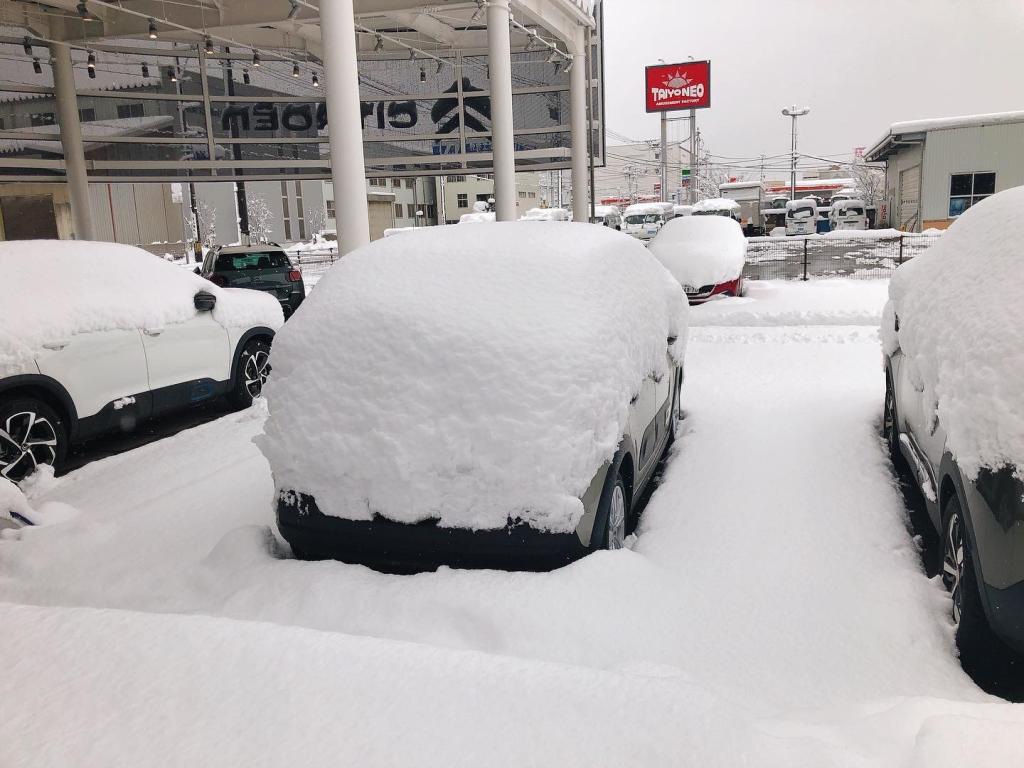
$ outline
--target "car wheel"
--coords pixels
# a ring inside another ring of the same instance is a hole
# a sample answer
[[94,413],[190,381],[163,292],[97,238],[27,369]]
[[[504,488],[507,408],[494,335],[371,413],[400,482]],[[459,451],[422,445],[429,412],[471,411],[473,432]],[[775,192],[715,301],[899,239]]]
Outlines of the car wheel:
[[602,548],[610,550],[621,549],[625,546],[628,510],[628,493],[621,474],[617,474],[615,484],[608,497],[606,514],[602,515],[605,524],[603,534],[600,541]]
[[253,400],[262,396],[263,388],[272,370],[269,360],[270,347],[266,342],[259,340],[254,340],[247,343],[240,354],[237,369],[235,386],[229,396],[232,403],[239,408],[244,408],[250,406]]
[[0,403],[0,476],[18,483],[33,472],[40,464],[60,468],[66,454],[68,438],[66,428],[57,413],[44,402],[33,398],[20,398]]
[[890,376],[886,374],[886,387],[883,416],[882,435],[886,442],[890,458],[894,464],[900,459],[899,435],[894,387]]

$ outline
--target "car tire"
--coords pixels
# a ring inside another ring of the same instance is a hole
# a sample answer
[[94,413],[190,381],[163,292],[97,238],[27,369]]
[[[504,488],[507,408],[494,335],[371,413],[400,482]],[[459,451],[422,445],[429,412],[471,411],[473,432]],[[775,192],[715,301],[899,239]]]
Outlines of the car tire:
[[886,384],[885,399],[883,408],[882,435],[886,442],[890,459],[893,463],[898,465],[901,455],[899,440],[898,419],[895,392],[891,377],[887,372],[886,377]]
[[20,482],[42,464],[53,466],[56,471],[62,466],[68,448],[68,428],[53,408],[43,401],[32,397],[18,397],[7,401],[0,401],[0,475],[14,482]]
[[264,340],[251,340],[245,344],[238,360],[234,386],[229,395],[229,400],[236,408],[243,409],[249,407],[255,399],[261,397],[263,388],[271,371],[269,360],[270,346]]
[[597,519],[601,522],[600,535],[597,541],[597,548],[611,550],[624,548],[628,529],[629,517],[629,492],[621,473],[616,471],[615,482],[610,491],[605,494],[598,512]]
[[1002,686],[1019,684],[1024,661],[993,632],[986,617],[974,566],[974,557],[963,511],[958,495],[954,492],[942,507],[943,547],[942,581],[951,595],[953,621],[956,626],[956,643],[964,670],[990,693],[998,693]]

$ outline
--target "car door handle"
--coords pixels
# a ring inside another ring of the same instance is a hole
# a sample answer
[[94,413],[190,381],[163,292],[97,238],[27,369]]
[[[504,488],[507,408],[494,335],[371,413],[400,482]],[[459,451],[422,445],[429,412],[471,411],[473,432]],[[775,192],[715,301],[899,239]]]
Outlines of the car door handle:
[[44,349],[55,351],[59,351],[64,349],[70,342],[66,340],[58,340],[56,341],[47,342],[42,345]]
[[154,328],[146,328],[143,332],[148,336],[158,336],[163,333],[164,329],[163,327],[158,327]]

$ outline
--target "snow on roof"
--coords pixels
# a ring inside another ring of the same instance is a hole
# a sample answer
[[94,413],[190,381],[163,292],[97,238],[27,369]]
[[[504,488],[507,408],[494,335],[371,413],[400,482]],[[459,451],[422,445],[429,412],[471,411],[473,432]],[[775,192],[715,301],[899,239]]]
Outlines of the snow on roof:
[[283,318],[279,302],[268,294],[242,289],[225,289],[136,247],[111,243],[40,240],[0,242],[0,285],[18,285],[20,290],[3,292],[4,333],[0,334],[0,372],[30,365],[46,343],[72,338],[76,334],[108,330],[164,326],[184,322],[196,316],[193,298],[198,291],[206,291],[218,297],[213,317],[225,327],[282,326]]
[[[1024,187],[1017,187],[994,195],[969,208],[927,251],[897,269],[890,283],[890,301],[882,324],[883,342],[887,353],[901,347],[913,379],[923,386],[923,414],[928,417],[935,413],[947,436],[947,446],[963,472],[973,479],[981,468],[997,468],[1005,463],[1024,468],[1024,387],[1020,387],[1020,374],[1024,367],[1024,347],[1020,342],[1020,329],[1024,327],[1024,304],[1020,300],[1020,286],[1024,280],[1024,264],[1021,260],[1019,233],[1024,226]],[[895,331],[895,314],[899,319],[899,331]]]
[[696,288],[735,279],[742,273],[746,255],[747,243],[739,224],[731,218],[716,216],[693,216],[676,218],[666,223],[648,245],[651,252],[683,286],[689,285]]
[[813,198],[806,197],[800,199],[787,201],[785,208],[786,211],[802,210],[811,208],[816,209],[817,207],[817,201]]
[[700,201],[693,206],[693,213],[716,211],[732,211],[739,210],[741,207],[737,201],[726,198],[712,198]]
[[600,217],[615,213],[619,213],[619,207],[612,205],[594,205],[594,215]]
[[548,227],[519,221],[486,227],[436,227],[418,234],[414,250],[403,236],[378,240],[335,263],[274,341],[274,373],[267,390],[269,417],[259,445],[271,464],[278,490],[310,493],[326,515],[367,520],[374,512],[403,523],[435,518],[445,527],[499,528],[517,516],[538,528],[572,532],[584,511],[580,500],[600,466],[614,455],[625,428],[630,402],[648,375],[667,372],[666,338],[679,338],[670,351],[681,359],[686,333],[687,307],[681,288],[640,242],[611,230],[581,222]]
[[867,207],[863,200],[852,198],[832,202],[831,210],[838,213],[850,208],[854,208],[857,207],[863,210]]
[[671,212],[673,206],[671,203],[655,202],[650,202],[646,203],[637,203],[627,207],[624,212],[624,216],[637,215],[642,215],[654,213],[660,214],[661,213]]
[[734,182],[728,182],[719,184],[719,190],[740,189],[754,188],[762,186],[761,181],[738,181]]
[[527,211],[520,219],[522,221],[569,221],[569,213],[565,209],[559,208],[534,208]]
[[496,220],[496,212],[472,212],[461,215],[459,220],[459,224],[476,223],[494,223]]
[[[834,179],[798,179],[796,186],[797,192],[819,191],[828,191],[837,190],[856,185],[856,180],[849,178],[836,178]],[[785,192],[791,189],[790,184],[772,184],[769,188],[769,192]]]
[[893,123],[887,132],[875,142],[865,156],[867,160],[884,159],[884,150],[894,137],[908,134],[925,133],[930,131],[983,126],[1009,124],[1024,122],[1024,110],[1011,111],[905,121]]

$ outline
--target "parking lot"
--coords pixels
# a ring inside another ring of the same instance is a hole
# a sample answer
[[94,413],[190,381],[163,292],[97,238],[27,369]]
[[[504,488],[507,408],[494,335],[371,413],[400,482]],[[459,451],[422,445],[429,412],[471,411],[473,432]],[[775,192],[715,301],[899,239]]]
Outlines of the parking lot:
[[[31,754],[95,763],[116,743],[118,765],[150,763],[167,748],[209,764],[277,765],[302,752],[305,764],[337,764],[377,753],[395,764],[528,765],[540,744],[550,764],[621,765],[724,765],[965,765],[987,743],[1007,765],[1024,756],[1018,734],[1024,713],[983,693],[957,665],[947,597],[938,579],[926,577],[907,523],[907,508],[879,435],[883,389],[878,331],[885,281],[813,281],[802,283],[752,282],[748,298],[724,300],[693,310],[683,393],[684,427],[627,550],[597,553],[556,572],[537,574],[450,570],[402,578],[334,562],[296,562],[273,532],[273,484],[266,461],[251,441],[263,429],[263,404],[28,486],[30,501],[61,521],[0,538],[0,657],[17,660],[6,676],[18,699],[0,698],[0,739],[14,763]],[[45,717],[53,701],[62,702],[61,718]]]

